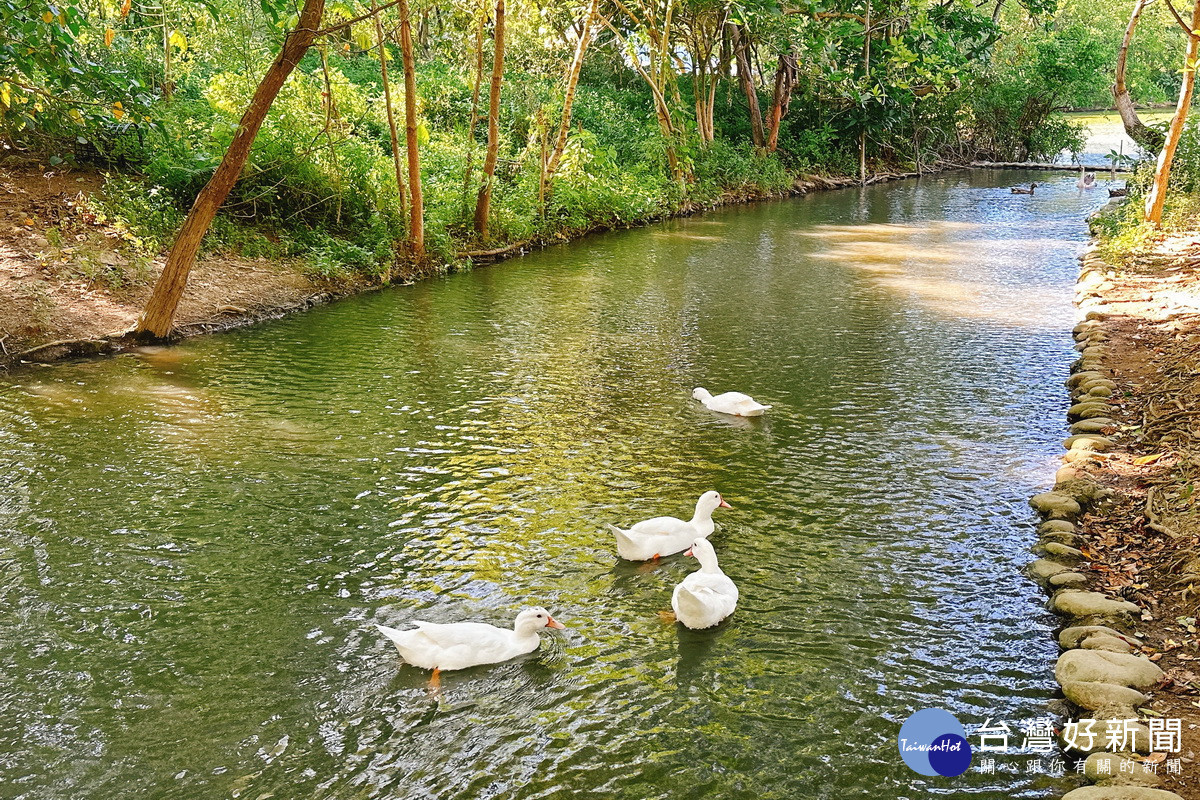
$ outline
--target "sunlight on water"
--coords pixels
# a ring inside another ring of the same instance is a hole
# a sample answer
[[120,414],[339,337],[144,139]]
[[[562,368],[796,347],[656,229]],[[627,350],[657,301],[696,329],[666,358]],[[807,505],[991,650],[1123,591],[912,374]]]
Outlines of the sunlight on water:
[[[10,797],[335,798],[889,798],[1034,796],[1047,779],[1015,773],[922,779],[901,765],[894,740],[900,723],[918,707],[947,707],[970,728],[990,716],[1018,722],[1044,712],[1056,650],[1039,590],[1020,575],[1035,524],[1025,499],[1040,487],[1063,433],[1063,378],[1073,357],[1071,291],[1091,197],[1080,197],[1068,175],[1018,203],[1007,191],[1026,174],[968,172],[736,209],[560,246],[474,273],[356,298],[254,329],[94,362],[27,371],[0,389],[0,595],[10,623],[0,629],[0,776]],[[649,567],[618,562],[606,527],[660,514],[688,516],[698,494],[715,487],[731,502],[712,540],[743,598],[735,617],[714,631],[690,632],[662,622],[672,585],[694,567],[677,557]],[[523,660],[445,675],[440,699],[371,624],[472,619],[507,625],[522,605],[542,603],[569,628]],[[695,386],[746,390],[775,408],[763,419],[734,420],[709,413],[689,396]]]

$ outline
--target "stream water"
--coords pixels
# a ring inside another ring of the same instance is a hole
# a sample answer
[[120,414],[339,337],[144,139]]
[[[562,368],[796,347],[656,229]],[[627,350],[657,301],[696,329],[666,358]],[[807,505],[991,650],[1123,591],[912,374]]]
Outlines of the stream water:
[[[15,798],[754,798],[1004,798],[1042,795],[1056,779],[1028,771],[1033,754],[996,755],[997,773],[924,779],[901,764],[897,728],[917,708],[946,707],[969,728],[1002,718],[1013,728],[1045,712],[1056,651],[1042,593],[1021,575],[1035,527],[1025,499],[1051,481],[1063,428],[1076,256],[1087,236],[1082,218],[1099,200],[1074,189],[1075,176],[973,171],[760,204],[583,240],[466,274],[355,298],[284,320],[167,349],[25,372],[0,385],[0,796]],[[605,522],[625,524],[660,513],[688,517],[697,495],[715,487],[730,503],[713,538],[724,569],[742,589],[738,612],[718,629],[694,633],[661,621],[672,587],[695,563],[677,556],[648,569],[618,562]],[[472,619],[506,625],[524,604],[542,604],[569,627],[528,658],[444,675],[440,698],[429,695],[426,673],[404,665],[372,624]],[[696,387],[745,390],[775,408],[755,422],[714,416],[689,398]],[[1044,182],[1034,196],[1010,195],[1008,185]]]

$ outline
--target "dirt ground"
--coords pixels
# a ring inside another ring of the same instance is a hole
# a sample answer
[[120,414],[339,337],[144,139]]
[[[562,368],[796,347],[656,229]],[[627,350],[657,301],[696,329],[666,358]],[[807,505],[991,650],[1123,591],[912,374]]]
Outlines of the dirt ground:
[[1145,634],[1146,652],[1167,674],[1148,708],[1149,714],[1183,720],[1182,775],[1163,774],[1163,787],[1191,800],[1200,800],[1200,636],[1197,620],[1200,615],[1200,468],[1200,232],[1161,238],[1117,265],[1085,293],[1091,295],[1080,306],[1099,312],[1107,339],[1100,359],[1118,386],[1113,398],[1115,428],[1104,433],[1117,444],[1086,471],[1117,493],[1117,502],[1084,517],[1082,526],[1094,589],[1138,603],[1145,611],[1139,632]]
[[[103,176],[93,171],[25,166],[0,168],[0,369],[14,362],[17,354],[50,341],[93,338],[131,329],[163,264],[163,257],[141,254],[120,230],[97,219],[85,199],[102,188]],[[201,258],[193,271],[177,317],[180,326],[261,316],[273,309],[288,308],[329,289],[303,276],[293,265],[211,253]]]

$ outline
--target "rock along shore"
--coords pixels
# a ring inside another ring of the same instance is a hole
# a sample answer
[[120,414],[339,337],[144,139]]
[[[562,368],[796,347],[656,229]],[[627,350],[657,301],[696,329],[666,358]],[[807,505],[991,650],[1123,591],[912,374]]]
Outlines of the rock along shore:
[[[1163,753],[1151,756],[1151,736],[1143,712],[1155,692],[1171,682],[1149,653],[1156,653],[1139,632],[1152,614],[1123,595],[1104,590],[1091,566],[1101,542],[1093,541],[1084,518],[1104,517],[1120,499],[1102,474],[1111,450],[1121,445],[1112,435],[1119,427],[1113,399],[1119,387],[1106,363],[1108,334],[1097,301],[1109,287],[1110,270],[1092,248],[1081,257],[1082,267],[1075,299],[1084,318],[1072,330],[1080,356],[1065,383],[1072,400],[1068,413],[1071,434],[1062,442],[1066,451],[1051,490],[1031,497],[1030,504],[1042,519],[1033,551],[1037,557],[1026,570],[1049,594],[1048,608],[1063,620],[1057,639],[1062,650],[1053,671],[1065,701],[1062,709],[1075,722],[1100,734],[1083,750],[1077,735],[1073,746],[1064,735],[1059,741],[1068,757],[1084,760],[1082,777],[1091,784],[1066,793],[1065,800],[1185,800],[1177,792],[1161,790]],[[1106,734],[1110,721],[1120,723],[1126,733],[1122,748],[1109,749]]]

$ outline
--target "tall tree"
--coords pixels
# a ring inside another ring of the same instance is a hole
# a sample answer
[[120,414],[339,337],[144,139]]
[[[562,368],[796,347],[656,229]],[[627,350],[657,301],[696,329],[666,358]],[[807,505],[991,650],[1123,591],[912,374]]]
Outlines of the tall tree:
[[1160,225],[1174,156],[1181,138],[1194,91],[1197,65],[1197,57],[1200,52],[1200,0],[1195,0],[1187,42],[1182,84],[1176,109],[1171,121],[1158,161],[1152,188],[1146,200],[1144,219],[1155,226]]
[[714,111],[716,91],[721,77],[727,72],[731,55],[728,47],[727,24],[730,8],[725,0],[690,0],[682,5],[680,11],[680,26],[684,31],[684,40],[690,56],[688,60],[692,76],[695,115],[697,131],[702,145],[711,144],[715,138]]
[[615,5],[625,18],[623,25],[637,32],[646,42],[646,65],[642,64],[642,53],[614,21],[602,16],[601,21],[612,33],[624,52],[624,56],[650,89],[671,175],[682,194],[685,182],[684,166],[678,154],[679,132],[673,119],[672,102],[678,100],[674,42],[674,16],[677,5],[676,0],[663,0],[657,3],[640,0],[626,4],[623,0],[614,0]]
[[222,160],[207,183],[197,196],[183,224],[136,328],[135,335],[143,339],[164,339],[172,333],[176,311],[203,238],[216,214],[235,184],[248,158],[252,144],[279,90],[311,45],[318,31],[324,12],[325,0],[305,0],[295,28],[287,34],[280,50],[258,85]]
[[494,23],[494,52],[489,101],[488,143],[483,170],[484,179],[478,194],[474,218],[474,229],[481,239],[487,239],[491,196],[499,147],[499,119],[504,60],[505,4],[504,0],[497,0]]
[[[393,106],[391,87],[387,65],[386,41],[381,18],[377,12],[374,17],[377,47],[379,51],[381,78],[384,94],[386,118],[388,123],[393,166],[397,187],[399,205],[402,217],[407,218],[407,200],[406,183],[404,179],[398,133]],[[372,12],[377,10],[376,0],[371,0]]]
[[1128,51],[1135,31],[1143,11],[1153,0],[1138,0],[1131,15],[1119,50],[1112,89],[1115,104],[1127,133],[1134,141],[1147,151],[1156,152],[1162,147],[1164,138],[1162,133],[1145,125],[1138,115],[1126,85],[1126,68]]
[[775,152],[778,147],[778,138],[782,120],[787,112],[795,82],[797,70],[797,60],[795,55],[791,53],[780,54],[773,87],[772,100],[767,123],[767,140],[766,147],[769,152]]
[[484,30],[487,18],[487,0],[481,3],[478,11],[474,41],[474,63],[471,108],[466,138],[468,143],[463,180],[463,212],[466,213],[472,175],[475,137],[475,132],[478,121],[478,110],[484,63],[484,52],[483,48]]
[[409,220],[409,237],[412,255],[420,260],[425,256],[423,202],[420,170],[418,124],[416,105],[415,56],[412,38],[409,8],[407,0],[398,0],[405,93],[406,142],[410,199]]
[[731,32],[739,83],[746,98],[751,128],[752,141],[755,147],[764,148],[766,143],[763,120],[753,71],[752,44],[748,31],[741,25],[732,23]]
[[[864,20],[864,37],[862,55],[862,65],[864,81],[870,82],[870,74],[871,45],[872,27],[872,0],[866,0],[866,6]],[[867,174],[866,157],[867,135],[867,126],[865,118],[861,125],[859,139],[859,182],[865,185]]]
[[554,147],[547,162],[544,181],[549,182],[556,171],[565,148],[569,132],[574,98],[585,54],[590,43],[599,9],[599,0],[590,0],[590,4],[580,33],[571,67],[568,75],[560,124]]

